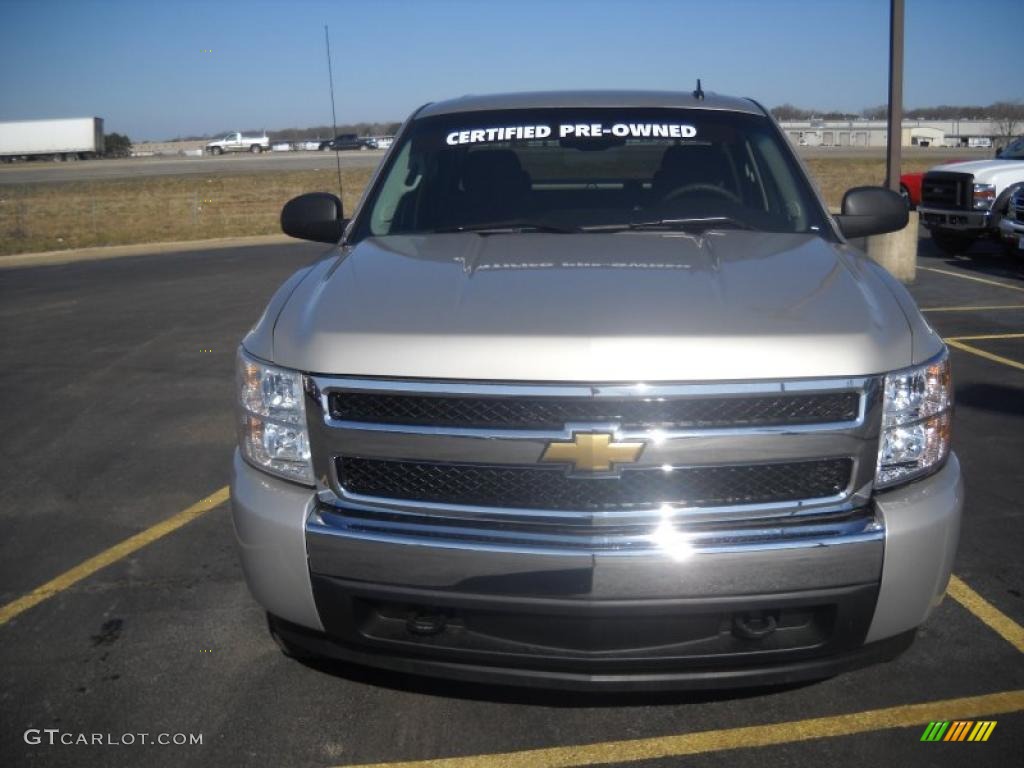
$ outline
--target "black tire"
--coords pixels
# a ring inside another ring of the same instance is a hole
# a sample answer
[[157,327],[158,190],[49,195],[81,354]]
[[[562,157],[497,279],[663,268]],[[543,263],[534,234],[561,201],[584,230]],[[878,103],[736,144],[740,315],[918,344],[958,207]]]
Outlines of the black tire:
[[255,154],[259,154],[262,152],[262,148],[260,144],[255,144],[250,146],[250,153]]
[[275,616],[268,612],[266,615],[268,630],[271,637],[284,655],[298,661],[312,661],[323,658],[311,652],[294,644],[284,635],[278,631],[277,624],[280,620]]
[[223,154],[223,148],[218,146],[214,146],[212,150],[213,155],[218,156]]
[[935,245],[946,254],[952,256],[961,255],[969,249],[974,240],[974,236],[954,231],[944,230],[931,230],[931,237]]

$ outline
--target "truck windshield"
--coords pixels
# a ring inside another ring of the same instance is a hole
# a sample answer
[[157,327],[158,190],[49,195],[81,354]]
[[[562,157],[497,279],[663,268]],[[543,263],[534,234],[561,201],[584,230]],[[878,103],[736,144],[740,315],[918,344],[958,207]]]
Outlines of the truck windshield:
[[1024,137],[1011,143],[1000,152],[998,156],[1000,159],[1011,160],[1024,160]]
[[766,117],[718,110],[595,108],[587,109],[541,109],[459,113],[415,120],[380,176],[350,237],[350,242],[370,236],[468,231],[529,232],[592,231],[608,232],[644,229],[744,228],[770,232],[831,234],[823,210],[785,141]]

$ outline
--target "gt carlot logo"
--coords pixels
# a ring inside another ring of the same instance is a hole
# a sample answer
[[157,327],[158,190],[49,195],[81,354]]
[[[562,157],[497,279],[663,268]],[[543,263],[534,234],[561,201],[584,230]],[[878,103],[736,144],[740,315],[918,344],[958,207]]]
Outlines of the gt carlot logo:
[[988,741],[998,721],[932,721],[926,728],[920,739],[922,741]]
[[203,733],[171,733],[163,732],[155,734],[149,732],[102,733],[68,732],[53,728],[39,729],[31,728],[24,731],[23,738],[26,744],[35,746],[44,745],[53,746],[57,745],[72,746],[123,746],[144,745],[177,746],[189,745],[194,746],[203,744]]

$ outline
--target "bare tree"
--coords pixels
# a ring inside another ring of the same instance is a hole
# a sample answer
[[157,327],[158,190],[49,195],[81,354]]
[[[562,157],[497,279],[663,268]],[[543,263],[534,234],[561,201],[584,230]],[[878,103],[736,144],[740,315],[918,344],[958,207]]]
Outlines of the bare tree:
[[989,108],[990,116],[997,128],[999,136],[1008,140],[1016,136],[1024,127],[1024,103],[1017,101],[1003,101],[992,104]]
[[788,103],[774,107],[770,111],[777,121],[807,120],[814,114],[812,111],[802,109],[791,104]]

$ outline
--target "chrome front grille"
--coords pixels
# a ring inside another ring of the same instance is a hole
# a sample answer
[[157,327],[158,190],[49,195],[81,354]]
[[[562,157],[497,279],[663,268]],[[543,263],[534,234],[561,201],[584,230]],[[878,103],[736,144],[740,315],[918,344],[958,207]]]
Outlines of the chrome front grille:
[[[880,420],[881,377],[710,384],[634,385],[513,384],[435,381],[426,382],[307,376],[307,408],[322,520],[367,534],[470,538],[533,546],[584,541],[615,549],[648,540],[653,531],[713,526],[738,539],[745,530],[791,537],[803,527],[818,535],[834,521],[847,531],[851,516],[864,518],[874,473]],[[616,463],[602,471],[543,460],[551,443],[574,442],[586,434],[643,447],[625,463]]]
[[923,205],[932,207],[950,209],[970,209],[972,205],[972,188],[973,176],[969,174],[950,172],[936,172],[925,173],[922,182],[921,200]]
[[687,467],[657,467],[624,470],[616,477],[589,478],[567,475],[562,467],[516,467],[428,462],[384,461],[353,457],[337,457],[336,466],[341,487],[349,494],[481,507],[597,511],[621,509],[658,509],[665,505],[704,507],[772,503],[836,497],[849,487],[853,462],[850,458],[729,466]]
[[751,396],[711,396],[691,398],[641,397],[636,398],[457,396],[348,391],[333,393],[328,399],[331,416],[335,420],[370,423],[477,428],[525,429],[560,429],[569,423],[613,422],[626,429],[761,426],[841,422],[856,419],[860,396],[855,392],[794,393]]

